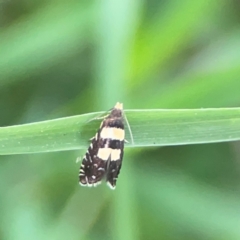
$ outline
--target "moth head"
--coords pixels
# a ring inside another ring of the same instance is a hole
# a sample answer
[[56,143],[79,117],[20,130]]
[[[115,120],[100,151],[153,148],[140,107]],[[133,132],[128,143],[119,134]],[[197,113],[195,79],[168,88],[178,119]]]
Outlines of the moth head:
[[118,102],[117,102],[114,108],[120,110],[124,109],[123,108],[123,104]]

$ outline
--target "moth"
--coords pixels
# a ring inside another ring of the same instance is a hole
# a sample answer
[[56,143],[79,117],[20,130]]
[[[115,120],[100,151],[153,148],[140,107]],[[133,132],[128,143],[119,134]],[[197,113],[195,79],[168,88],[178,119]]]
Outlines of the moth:
[[111,111],[104,119],[101,124],[99,129],[96,134],[92,139],[89,147],[84,157],[80,168],[79,175],[79,181],[80,185],[85,186],[96,186],[101,183],[102,179],[106,178],[107,183],[111,189],[115,188],[117,179],[121,168],[123,157],[124,151],[125,133],[124,128],[123,107],[122,103],[117,102],[113,109]]

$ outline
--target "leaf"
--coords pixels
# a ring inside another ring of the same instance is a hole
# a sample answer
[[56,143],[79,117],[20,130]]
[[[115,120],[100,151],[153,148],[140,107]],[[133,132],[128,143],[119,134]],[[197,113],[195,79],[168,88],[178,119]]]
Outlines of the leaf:
[[[177,110],[166,110],[162,109],[148,110],[126,110],[125,113],[130,124],[134,140],[134,143],[130,143],[131,139],[129,134],[129,130],[126,123],[126,138],[129,142],[125,147],[135,147],[158,146],[192,144],[231,141],[240,140],[240,108],[220,108],[218,109],[199,109]],[[94,136],[99,127],[101,120],[92,120],[97,116],[103,112],[98,112],[46,121],[0,128],[0,154],[17,154],[58,151],[80,149],[85,149],[89,143],[89,139]]]

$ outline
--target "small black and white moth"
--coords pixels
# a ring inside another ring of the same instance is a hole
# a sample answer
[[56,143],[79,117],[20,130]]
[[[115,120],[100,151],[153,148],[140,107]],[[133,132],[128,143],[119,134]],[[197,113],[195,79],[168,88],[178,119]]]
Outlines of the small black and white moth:
[[96,186],[100,184],[102,179],[105,178],[110,188],[114,189],[116,185],[117,178],[121,168],[122,163],[124,146],[125,136],[123,114],[123,104],[118,102],[117,102],[115,106],[111,111],[109,115],[105,117],[101,124],[99,129],[95,136],[91,139],[91,143],[84,157],[80,168],[79,175],[79,181],[80,185],[85,186]]

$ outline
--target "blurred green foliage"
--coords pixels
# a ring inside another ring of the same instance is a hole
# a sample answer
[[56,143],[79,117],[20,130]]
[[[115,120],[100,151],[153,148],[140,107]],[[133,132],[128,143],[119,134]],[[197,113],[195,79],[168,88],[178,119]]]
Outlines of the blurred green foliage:
[[[163,108],[189,108],[234,107],[240,105],[240,44],[239,17],[240,5],[238,0],[159,1],[155,0],[144,1],[124,0],[87,1],[65,0],[56,1],[4,0],[0,2],[0,121],[1,127],[44,120],[109,109],[118,101],[123,102],[126,109]],[[123,166],[115,191],[109,190],[104,184],[92,189],[78,187],[78,176],[79,164],[74,163],[77,156],[83,156],[85,151],[75,151],[39,154],[0,156],[0,239],[126,239],[203,239],[220,240],[240,238],[240,193],[239,189],[240,171],[239,163],[240,159],[239,142],[171,147],[126,149]]]

